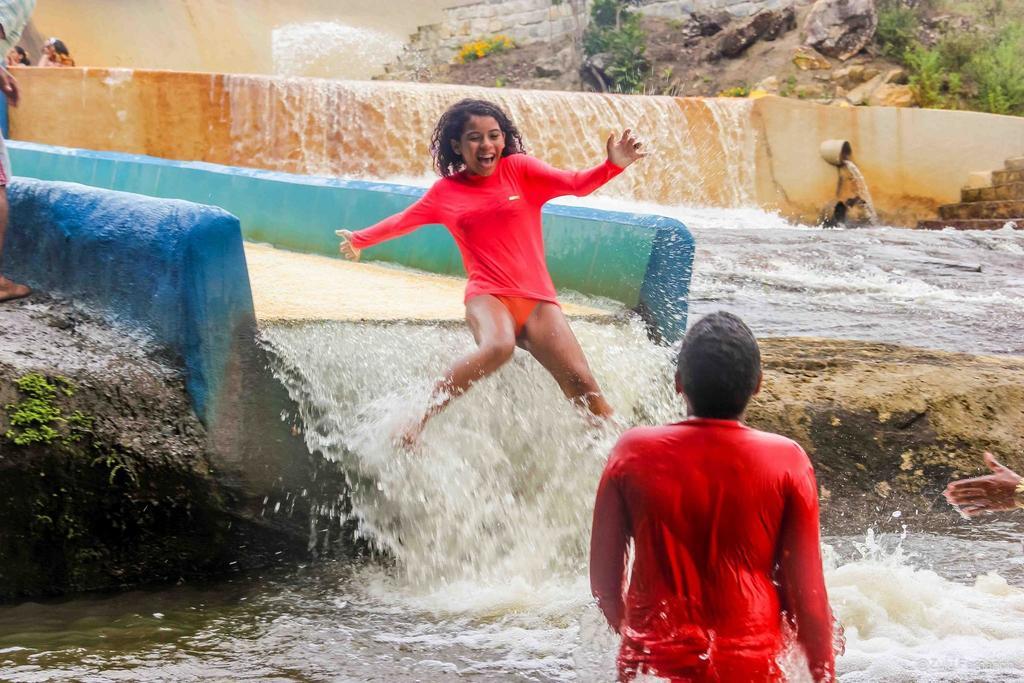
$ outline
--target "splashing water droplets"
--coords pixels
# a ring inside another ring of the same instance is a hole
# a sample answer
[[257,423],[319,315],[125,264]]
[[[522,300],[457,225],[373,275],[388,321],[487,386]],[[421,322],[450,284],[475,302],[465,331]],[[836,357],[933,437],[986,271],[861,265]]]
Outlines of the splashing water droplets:
[[[552,378],[527,354],[520,352],[496,374],[480,382],[429,422],[416,447],[407,453],[394,446],[394,435],[423,412],[432,383],[471,342],[464,330],[413,324],[359,327],[341,324],[273,327],[264,333],[278,360],[276,372],[300,407],[308,446],[345,470],[361,535],[396,558],[397,568],[411,586],[430,588],[460,580],[502,583],[512,576],[539,586],[554,576],[574,574],[584,560],[589,526],[589,511],[599,475],[616,434],[612,427],[595,429],[562,395]],[[647,417],[673,419],[679,409],[669,382],[670,353],[649,343],[639,322],[624,327],[579,323],[575,326],[609,398],[623,411],[641,411]]]

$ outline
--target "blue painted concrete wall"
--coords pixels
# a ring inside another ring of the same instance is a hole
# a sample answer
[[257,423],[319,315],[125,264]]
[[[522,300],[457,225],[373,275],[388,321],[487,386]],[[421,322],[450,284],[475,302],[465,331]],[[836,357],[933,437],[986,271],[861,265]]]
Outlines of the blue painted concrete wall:
[[[298,251],[337,256],[336,228],[360,229],[406,207],[424,193],[422,189],[391,184],[305,176],[195,162],[180,162],[141,156],[54,147],[13,141],[9,146],[16,174],[38,178],[70,181],[156,196],[178,198],[219,206],[240,217],[244,238]],[[614,299],[639,310],[649,322],[654,339],[673,342],[685,332],[688,290],[694,252],[693,238],[682,223],[663,217],[551,205],[544,208],[544,231],[549,270],[557,287]],[[462,274],[462,263],[453,240],[442,226],[428,226],[408,235],[365,251],[365,258],[394,262],[432,272]]]
[[128,323],[144,326],[159,341],[180,355],[185,366],[187,386],[198,415],[209,423],[215,413],[237,337],[248,335],[250,345],[256,322],[238,219],[221,209],[178,200],[157,199],[62,182],[52,182],[16,177],[9,186],[10,220],[4,251],[5,273],[40,290],[57,292],[103,309]]

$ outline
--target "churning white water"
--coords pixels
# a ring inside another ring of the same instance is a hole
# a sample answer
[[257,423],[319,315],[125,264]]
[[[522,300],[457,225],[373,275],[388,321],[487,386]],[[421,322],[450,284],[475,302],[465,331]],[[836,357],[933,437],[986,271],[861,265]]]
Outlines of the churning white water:
[[272,30],[271,42],[273,73],[279,76],[298,76],[349,79],[361,79],[380,70],[398,55],[405,43],[397,36],[367,28],[355,27],[335,22],[310,22],[283,25]]
[[[390,434],[421,407],[432,380],[473,342],[463,327],[409,324],[306,323],[265,328],[265,340],[275,355],[273,368],[298,404],[309,449],[337,464],[349,481],[359,533],[387,557],[357,564],[326,562],[219,584],[0,607],[0,680],[311,681],[564,681],[612,681],[616,643],[589,596],[586,555],[593,493],[608,449],[619,427],[596,432],[561,398],[553,381],[524,353],[428,424],[419,452],[399,452],[390,444]],[[842,681],[1019,681],[1024,649],[1024,568],[1021,547],[1024,525],[1010,516],[971,523],[939,512],[926,516],[881,509],[878,517],[897,532],[876,535],[862,528],[825,528],[826,577],[834,610],[846,630],[846,653],[836,661]],[[671,351],[650,344],[637,321],[625,319],[617,324],[574,323],[596,374],[626,425],[673,421],[681,412],[670,385]],[[844,504],[834,491],[832,506]]]
[[[387,623],[374,640],[419,653],[438,672],[499,676],[494,680],[611,680],[616,643],[589,598],[586,556],[593,492],[615,431],[594,432],[560,396],[554,382],[524,353],[428,424],[418,452],[404,453],[391,446],[391,435],[422,407],[431,383],[452,358],[470,348],[470,335],[460,328],[407,324],[374,326],[334,323],[274,327],[266,331],[266,341],[277,354],[276,371],[300,406],[309,448],[340,464],[350,481],[360,533],[395,559],[393,566],[372,565],[358,570],[343,588],[388,614],[420,614],[418,620]],[[1019,548],[1008,539],[970,540],[922,532],[919,544],[912,529],[905,539],[846,531],[826,537],[827,579],[835,612],[846,628],[847,652],[838,662],[842,680],[1016,680],[1024,650],[1024,595]],[[574,324],[598,378],[626,424],[676,420],[681,409],[670,388],[670,352],[648,342],[639,324],[628,321],[618,325]],[[976,563],[975,552],[986,543],[990,555]]]

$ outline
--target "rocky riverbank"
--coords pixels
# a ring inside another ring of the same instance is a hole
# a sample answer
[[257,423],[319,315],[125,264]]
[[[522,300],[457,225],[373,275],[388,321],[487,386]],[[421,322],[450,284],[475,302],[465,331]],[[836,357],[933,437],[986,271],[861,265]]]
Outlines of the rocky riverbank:
[[[754,426],[786,434],[800,442],[815,463],[825,515],[863,514],[871,518],[875,512],[909,507],[923,512],[934,509],[950,510],[938,496],[949,479],[982,474],[981,453],[987,449],[1016,471],[1024,470],[1024,358],[1008,356],[979,356],[856,341],[801,338],[761,340],[765,371],[763,390],[749,410],[749,422]],[[831,509],[830,498],[842,492],[843,509]],[[850,500],[860,501],[860,510],[852,510]]]
[[156,346],[91,314],[38,293],[25,300],[0,305],[0,600],[181,580],[254,568],[306,551],[305,539],[240,511],[233,491],[220,482],[212,463],[205,429],[195,416],[174,359],[165,358]]

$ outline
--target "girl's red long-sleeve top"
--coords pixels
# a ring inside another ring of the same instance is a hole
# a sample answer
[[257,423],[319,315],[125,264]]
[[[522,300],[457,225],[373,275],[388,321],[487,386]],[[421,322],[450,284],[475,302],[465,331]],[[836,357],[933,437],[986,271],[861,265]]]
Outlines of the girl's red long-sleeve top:
[[468,278],[465,301],[479,294],[504,295],[556,302],[556,292],[546,265],[541,220],[541,206],[553,198],[566,195],[582,196],[592,192],[623,171],[609,161],[589,170],[577,172],[561,171],[522,153],[500,158],[494,173],[488,176],[471,175],[464,171],[439,180],[415,203],[406,209],[370,227],[353,233],[350,243],[361,249],[408,233],[423,225],[440,223],[448,229],[457,243]]
[[[653,673],[676,681],[770,681],[782,679],[775,660],[783,649],[783,610],[788,614],[816,681],[834,678],[833,621],[827,598],[820,552],[817,487],[811,463],[799,445],[784,437],[751,429],[736,421],[697,418],[671,425],[630,429],[620,439],[610,456],[599,486],[593,518],[590,567],[592,591],[611,626],[623,637],[619,657],[620,680],[629,680],[638,672]],[[632,567],[626,569],[629,541],[634,549]]]

